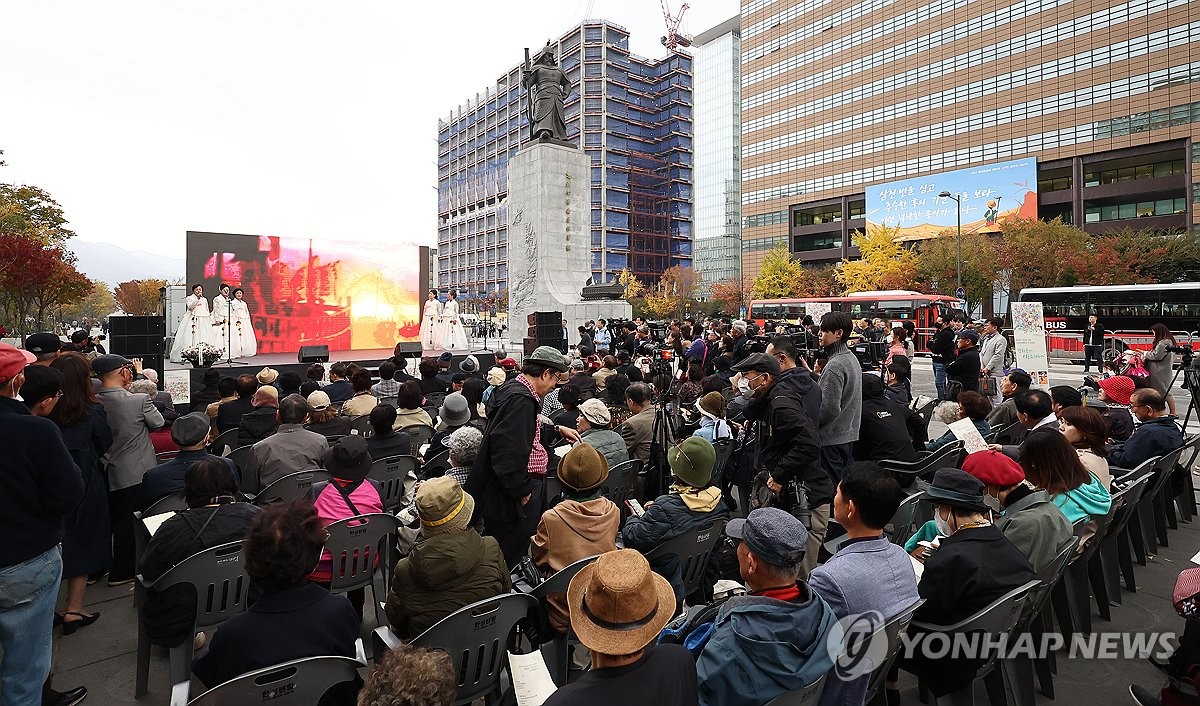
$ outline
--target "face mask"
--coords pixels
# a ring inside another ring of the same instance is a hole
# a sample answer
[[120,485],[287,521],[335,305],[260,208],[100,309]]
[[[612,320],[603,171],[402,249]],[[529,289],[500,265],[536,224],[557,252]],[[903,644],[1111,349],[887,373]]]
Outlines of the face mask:
[[953,533],[948,519],[943,519],[940,512],[936,512],[934,518],[939,534],[943,536],[949,536]]
[[750,396],[752,393],[748,380],[744,378],[739,380],[738,389],[739,393],[744,396]]

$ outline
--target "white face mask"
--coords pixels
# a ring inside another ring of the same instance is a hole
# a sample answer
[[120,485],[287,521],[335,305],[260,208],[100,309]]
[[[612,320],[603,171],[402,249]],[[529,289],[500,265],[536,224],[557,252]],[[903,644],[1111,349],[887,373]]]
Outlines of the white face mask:
[[741,395],[748,396],[752,394],[749,382],[745,377],[739,380],[738,386],[738,390]]
[[949,536],[953,533],[948,519],[943,519],[940,512],[935,512],[934,518],[938,531],[938,533],[944,536]]

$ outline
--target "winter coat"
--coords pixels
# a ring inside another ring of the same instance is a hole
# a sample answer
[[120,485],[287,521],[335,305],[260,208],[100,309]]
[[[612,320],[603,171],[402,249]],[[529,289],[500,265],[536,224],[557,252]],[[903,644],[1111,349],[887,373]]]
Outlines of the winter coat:
[[474,529],[431,535],[414,546],[410,554],[397,563],[385,607],[389,622],[396,634],[405,639],[414,638],[445,617],[464,606],[508,592],[511,588],[511,576],[495,537],[481,537]]
[[610,429],[589,429],[581,434],[581,440],[595,448],[606,460],[610,470],[619,464],[629,460],[628,450],[624,439],[616,432]]
[[1143,365],[1149,374],[1148,381],[1151,387],[1161,394],[1166,395],[1172,379],[1173,373],[1174,353],[1167,350],[1168,346],[1174,345],[1168,338],[1158,342],[1151,351],[1143,354]]
[[532,492],[534,482],[528,470],[530,455],[532,451],[540,404],[524,383],[515,378],[497,388],[493,395],[481,446],[464,488],[476,501],[476,517],[503,523],[511,523],[525,517],[520,500]]
[[237,443],[238,447],[252,445],[273,434],[278,428],[277,408],[264,406],[243,415],[238,425]]
[[[962,387],[962,391],[978,391],[981,367],[980,354],[976,346],[959,350],[957,357],[952,362],[948,363],[946,368],[947,384],[951,382],[958,382]],[[954,398],[947,392],[948,400]]]
[[[746,419],[758,421],[759,462],[777,483],[783,485],[794,479],[802,482],[806,490],[810,507],[818,507],[832,501],[834,488],[828,474],[821,465],[821,443],[816,424],[807,414],[801,402],[792,395],[792,389],[782,383],[786,376],[770,385],[761,398],[755,398],[746,408]],[[856,407],[861,410],[861,399]]]
[[823,599],[801,582],[801,597],[795,601],[785,601],[763,596],[734,596],[721,606],[710,637],[697,661],[697,674],[700,686],[700,705],[705,706],[759,706],[786,692],[797,690],[812,683],[829,671],[842,650],[830,653],[831,643],[836,646],[842,641],[842,628],[833,612]]
[[918,460],[906,423],[907,409],[884,396],[884,386],[880,376],[873,374],[865,374],[862,381],[863,391],[861,428],[858,440],[854,444],[854,460],[893,460],[909,462]]
[[[623,543],[625,547],[648,553],[657,546],[695,528],[707,525],[718,520],[724,521],[728,519],[729,513],[718,489],[710,487],[696,492],[689,492],[687,497],[675,492],[658,497],[641,517],[631,516],[622,531]],[[678,602],[684,598],[684,588],[679,557],[675,555],[659,556],[650,563],[653,570],[668,579],[671,584]],[[710,587],[717,580],[718,562],[717,552],[713,552],[709,560],[707,574],[712,578],[705,584]]]
[[1150,458],[1163,455],[1183,445],[1183,438],[1176,423],[1176,416],[1166,415],[1137,424],[1132,434],[1124,444],[1118,444],[1112,450],[1109,457],[1110,466],[1128,469],[1133,469]]
[[[565,500],[543,513],[535,535],[531,539],[531,558],[547,578],[578,560],[617,549],[615,540],[619,530],[621,512],[618,507],[607,498],[601,496],[587,501]],[[569,613],[564,594],[548,595],[550,621],[556,631],[564,635],[569,624]]]
[[1073,537],[1072,523],[1044,490],[1033,490],[1022,484],[1009,495],[1002,513],[995,521],[995,526],[1026,556],[1035,572],[1040,572],[1056,558],[1059,550]]

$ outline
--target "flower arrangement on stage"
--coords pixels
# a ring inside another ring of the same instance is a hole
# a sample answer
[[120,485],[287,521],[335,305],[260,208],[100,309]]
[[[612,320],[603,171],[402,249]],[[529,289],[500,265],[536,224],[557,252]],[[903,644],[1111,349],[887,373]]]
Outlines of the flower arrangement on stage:
[[209,367],[214,363],[220,360],[225,353],[223,349],[201,342],[185,349],[180,354],[182,359],[191,363],[193,367]]

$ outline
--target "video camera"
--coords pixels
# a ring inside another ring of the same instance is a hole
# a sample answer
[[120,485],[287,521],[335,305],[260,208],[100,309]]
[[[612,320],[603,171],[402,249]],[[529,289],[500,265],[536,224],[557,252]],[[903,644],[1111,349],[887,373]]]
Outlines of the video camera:
[[1189,346],[1180,346],[1169,346],[1165,349],[1172,353],[1181,355],[1181,362],[1183,367],[1190,367],[1192,363],[1196,351]]

